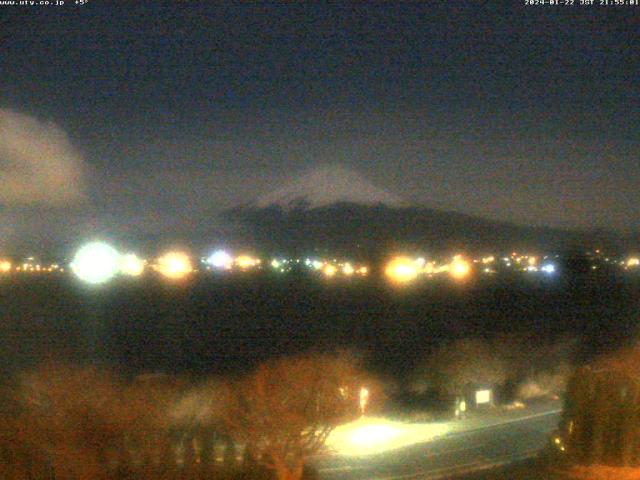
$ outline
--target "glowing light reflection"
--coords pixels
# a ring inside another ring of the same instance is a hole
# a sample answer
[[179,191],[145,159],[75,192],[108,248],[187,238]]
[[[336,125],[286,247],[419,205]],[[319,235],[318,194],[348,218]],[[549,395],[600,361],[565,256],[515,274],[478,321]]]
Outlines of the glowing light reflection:
[[444,424],[437,423],[419,424],[410,424],[395,422],[382,418],[375,418],[363,417],[356,421],[337,427],[327,439],[326,445],[338,455],[351,456],[363,456],[377,454],[416,444],[427,442],[448,432],[451,428]]

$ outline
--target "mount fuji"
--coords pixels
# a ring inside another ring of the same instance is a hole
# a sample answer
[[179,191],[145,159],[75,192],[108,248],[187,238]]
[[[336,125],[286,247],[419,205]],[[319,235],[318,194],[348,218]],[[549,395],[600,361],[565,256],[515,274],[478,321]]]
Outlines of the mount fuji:
[[305,207],[310,209],[324,207],[334,204],[343,203],[362,205],[386,205],[392,207],[399,207],[406,206],[405,202],[398,196],[376,186],[359,173],[340,165],[326,165],[307,172],[288,182],[282,187],[258,197],[255,203],[255,207],[262,208],[276,206],[286,209]]
[[380,258],[394,251],[409,250],[439,252],[465,251],[470,252],[555,251],[598,243],[601,247],[617,240],[613,237],[584,232],[518,225],[450,211],[443,211],[407,203],[402,198],[375,185],[357,172],[340,165],[328,165],[309,171],[282,184],[274,190],[257,197],[253,202],[225,211],[222,215],[222,219],[242,244],[253,244],[254,248],[275,254],[287,253],[296,254],[329,253],[357,258]]

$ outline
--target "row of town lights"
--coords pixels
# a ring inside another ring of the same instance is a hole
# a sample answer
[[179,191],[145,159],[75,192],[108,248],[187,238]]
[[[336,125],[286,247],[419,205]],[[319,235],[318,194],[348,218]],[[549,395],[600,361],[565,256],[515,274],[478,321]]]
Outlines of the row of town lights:
[[[171,251],[161,256],[150,265],[133,253],[121,254],[114,247],[102,242],[92,242],[79,249],[70,265],[72,271],[78,278],[87,283],[94,284],[99,284],[107,282],[117,275],[131,276],[135,277],[143,274],[147,266],[167,278],[173,280],[179,280],[184,278],[195,271],[191,258],[187,253],[179,251]],[[217,251],[205,260],[205,264],[211,268],[226,270],[236,267],[242,270],[257,268],[261,263],[260,259],[245,254],[234,258],[224,251]]]
[[[117,275],[138,276],[142,274],[147,266],[145,261],[139,258],[133,253],[121,254],[114,247],[102,242],[92,242],[79,249],[70,265],[72,270],[77,277],[90,284],[105,283]],[[469,275],[471,271],[470,263],[459,255],[454,257],[450,264],[436,268],[434,262],[427,263],[424,258],[412,259],[405,257],[396,257],[387,264],[385,273],[390,280],[399,283],[405,283],[415,279],[419,275],[425,273],[431,274],[447,271],[456,279],[461,279]],[[157,272],[170,279],[182,279],[195,270],[187,253],[175,251],[167,253],[156,260],[151,266]],[[247,255],[242,255],[235,258],[221,250],[214,253],[204,261],[211,268],[230,270],[234,265],[243,270],[255,268],[261,264],[261,260]],[[368,274],[368,267],[359,265],[355,266],[348,262],[338,264],[307,260],[305,264],[317,270],[321,270],[326,277],[333,277],[339,272],[346,276]],[[286,261],[273,260],[271,266],[284,272],[282,266]]]
[[[99,284],[107,282],[119,274],[136,277],[143,273],[147,265],[146,261],[140,258],[133,253],[122,254],[108,244],[101,242],[92,242],[79,249],[70,265],[71,269],[76,276],[83,281],[90,284]],[[169,279],[182,279],[194,270],[189,256],[185,253],[176,251],[177,252],[169,252],[158,258],[151,268]]]
[[[81,280],[91,284],[105,283],[117,275],[138,277],[149,267],[168,279],[178,280],[186,277],[195,270],[190,257],[187,253],[176,251],[168,252],[150,264],[133,253],[121,253],[105,242],[92,242],[79,249],[70,265],[72,271]],[[489,256],[471,261],[460,255],[456,255],[448,262],[439,264],[434,261],[427,261],[424,257],[413,258],[405,256],[395,256],[385,265],[384,274],[389,281],[396,284],[407,284],[422,276],[431,277],[437,274],[446,273],[455,280],[462,281],[469,277],[473,271],[472,264],[479,264],[485,273],[496,273],[491,265],[498,261],[495,257]],[[223,250],[218,250],[202,261],[208,269],[221,270],[249,270],[261,267],[261,259],[247,255],[240,255],[235,257]],[[327,261],[306,258],[303,263],[306,267],[318,271],[328,278],[338,275],[351,276],[355,275],[366,276],[369,272],[368,267],[348,262]],[[513,263],[525,270],[553,274],[556,270],[556,266],[545,257],[541,260],[537,257],[524,255],[520,256],[514,252],[511,256],[501,259],[507,267]],[[275,271],[286,272],[302,260],[273,259],[270,265]],[[626,269],[640,268],[640,260],[635,256],[622,263]],[[0,260],[0,273],[9,273],[12,269],[11,262]],[[39,270],[29,264],[27,268],[18,267],[15,271],[54,271],[46,268]],[[55,264],[56,270],[64,271]]]

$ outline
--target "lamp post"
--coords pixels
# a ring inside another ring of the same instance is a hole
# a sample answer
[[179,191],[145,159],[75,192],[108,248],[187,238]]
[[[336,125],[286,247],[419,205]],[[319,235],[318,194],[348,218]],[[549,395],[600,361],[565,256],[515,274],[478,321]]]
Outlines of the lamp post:
[[362,417],[363,416],[364,416],[366,408],[368,403],[369,397],[369,391],[366,387],[362,387],[360,390],[359,399],[359,404]]

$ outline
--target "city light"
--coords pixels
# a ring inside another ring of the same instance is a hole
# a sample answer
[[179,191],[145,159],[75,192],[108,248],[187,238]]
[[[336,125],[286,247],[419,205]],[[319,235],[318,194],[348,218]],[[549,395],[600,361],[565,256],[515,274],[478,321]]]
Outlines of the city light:
[[468,261],[464,260],[461,255],[456,255],[453,259],[449,266],[449,273],[454,279],[459,280],[466,278],[471,272],[471,267]]
[[387,265],[385,269],[385,274],[392,282],[401,283],[406,283],[415,280],[419,272],[416,262],[408,257],[399,256],[392,259]]
[[323,271],[324,275],[328,277],[334,277],[337,272],[337,267],[331,264],[328,264],[324,266]]
[[120,272],[125,275],[130,276],[136,277],[141,275],[144,271],[145,267],[145,261],[141,259],[131,252],[130,254],[121,255],[120,262]]
[[342,268],[342,270],[345,275],[350,276],[356,271],[350,263],[345,263]]
[[82,247],[76,254],[70,266],[74,274],[81,280],[87,283],[94,284],[100,284],[106,282],[116,275],[119,270],[120,262],[120,256],[116,250],[108,244],[100,242],[92,242]]
[[217,269],[223,269],[227,270],[231,268],[233,263],[233,259],[230,254],[223,250],[217,250],[206,259],[206,263],[210,266]]
[[[502,270],[493,262],[500,262],[501,266],[510,268],[514,272],[557,274],[560,255],[540,255],[518,254],[514,253],[510,256],[478,256],[471,260],[463,254],[456,255],[451,260],[433,259],[398,255],[383,266],[383,274],[391,282],[399,284],[409,283],[419,278],[432,278],[440,274],[448,274],[452,279],[463,281],[475,272],[499,275]],[[122,255],[114,248],[102,242],[92,242],[82,247],[69,265],[76,276],[87,283],[102,283],[119,274],[135,277],[142,275],[147,267],[147,262],[132,253]],[[347,259],[340,259],[338,255],[319,258],[272,257],[267,263],[273,270],[283,274],[296,271],[296,265],[305,265],[308,270],[316,270],[327,277],[367,276],[371,268]],[[241,272],[260,269],[263,261],[257,256],[245,254],[233,256],[223,250],[219,250],[201,259],[208,269],[218,269]],[[17,261],[7,257],[0,258],[0,274],[44,274],[52,272],[65,272],[58,263],[41,263],[33,255]],[[187,252],[171,252],[155,262],[151,267],[168,278],[180,278],[196,270]],[[640,256],[602,257],[602,260],[623,270],[640,270]],[[596,270],[602,267],[592,263],[589,270]]]
[[154,266],[155,270],[164,276],[169,279],[176,280],[184,278],[193,271],[192,263],[190,257],[184,252],[175,251],[167,253],[159,258]]
[[422,273],[431,276],[435,273],[437,273],[436,262],[428,262],[424,267],[422,270]]
[[254,268],[258,266],[261,262],[260,259],[252,257],[248,255],[241,255],[235,258],[235,263],[239,268],[244,270]]

